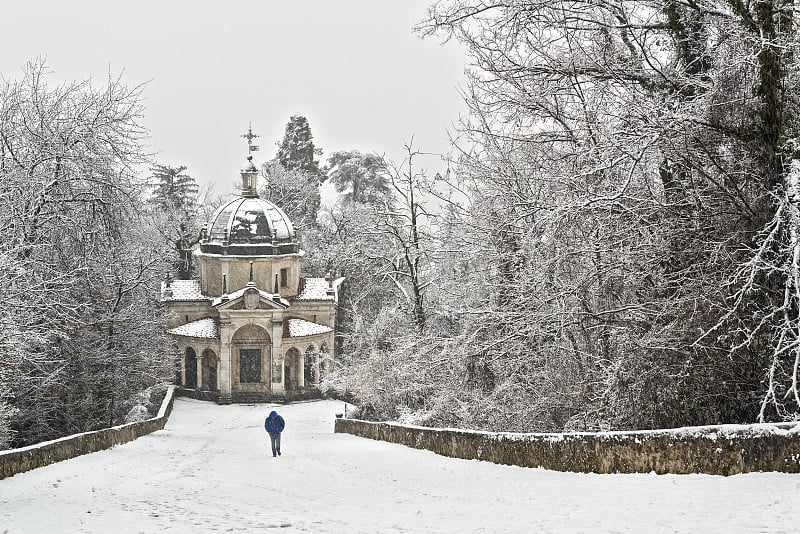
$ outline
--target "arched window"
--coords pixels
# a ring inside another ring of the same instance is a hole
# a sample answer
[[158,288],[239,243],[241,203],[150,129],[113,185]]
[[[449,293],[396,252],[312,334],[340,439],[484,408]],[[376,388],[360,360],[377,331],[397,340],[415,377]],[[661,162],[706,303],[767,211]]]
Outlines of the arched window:
[[195,389],[197,386],[197,356],[195,351],[192,347],[188,347],[185,352],[185,380],[184,384],[186,388]]

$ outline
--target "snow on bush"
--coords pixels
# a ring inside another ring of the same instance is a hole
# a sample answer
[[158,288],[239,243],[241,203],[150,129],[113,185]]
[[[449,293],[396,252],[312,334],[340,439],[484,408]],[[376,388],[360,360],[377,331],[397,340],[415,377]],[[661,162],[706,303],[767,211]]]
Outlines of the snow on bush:
[[132,407],[128,413],[125,418],[125,423],[131,423],[145,421],[151,417],[147,407],[143,405],[139,404]]
[[10,427],[11,421],[13,417],[17,412],[18,410],[4,401],[0,400],[0,451],[9,448],[13,433]]

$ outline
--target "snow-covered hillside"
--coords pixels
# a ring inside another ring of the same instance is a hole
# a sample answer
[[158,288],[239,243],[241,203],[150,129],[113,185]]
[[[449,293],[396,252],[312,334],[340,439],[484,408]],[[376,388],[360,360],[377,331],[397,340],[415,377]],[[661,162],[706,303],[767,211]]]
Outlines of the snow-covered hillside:
[[334,414],[343,410],[342,402],[322,401],[276,407],[287,421],[282,457],[272,458],[262,421],[273,405],[242,405],[222,406],[179,398],[165,429],[116,448],[66,461],[0,481],[0,533],[148,533],[261,532],[279,528],[281,532],[414,532],[485,532],[495,534],[514,532],[800,532],[800,476],[767,472],[727,477],[710,476],[604,475],[562,473],[446,458],[425,451],[333,433]]

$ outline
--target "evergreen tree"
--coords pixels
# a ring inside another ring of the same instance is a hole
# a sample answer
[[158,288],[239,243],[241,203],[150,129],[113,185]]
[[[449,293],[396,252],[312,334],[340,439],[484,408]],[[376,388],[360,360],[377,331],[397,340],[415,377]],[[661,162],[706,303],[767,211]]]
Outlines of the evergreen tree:
[[314,146],[312,133],[306,117],[295,115],[290,118],[286,126],[284,137],[280,143],[276,159],[287,171],[298,170],[307,172],[311,176],[321,181],[325,178],[319,167],[319,161],[314,159],[315,155],[320,155],[322,150]]
[[193,271],[192,248],[199,240],[198,207],[197,203],[198,185],[192,177],[184,173],[186,166],[180,166],[176,168],[158,164],[151,168],[154,188],[150,201],[156,209],[156,215],[159,220],[156,225],[168,245],[174,252],[171,268],[177,279],[190,279]]
[[386,200],[391,198],[391,185],[387,174],[386,163],[381,156],[373,153],[363,154],[357,150],[350,151],[337,151],[328,158],[328,177],[335,186],[337,192],[344,193],[345,200],[370,204],[381,204]]
[[184,173],[188,167],[182,166],[175,168],[163,165],[157,164],[150,170],[153,174],[155,188],[152,195],[152,202],[164,209],[182,208],[185,206],[192,206],[195,204],[198,191],[198,186],[195,180],[190,176]]

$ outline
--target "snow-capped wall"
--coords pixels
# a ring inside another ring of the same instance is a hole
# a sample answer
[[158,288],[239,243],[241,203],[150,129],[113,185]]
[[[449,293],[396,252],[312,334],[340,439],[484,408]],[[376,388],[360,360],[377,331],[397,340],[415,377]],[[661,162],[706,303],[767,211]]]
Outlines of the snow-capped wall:
[[723,425],[649,431],[587,433],[542,434],[495,433],[453,429],[435,429],[390,423],[380,423],[338,418],[335,423],[335,432],[344,433],[401,444],[455,458],[483,460],[501,464],[543,468],[558,471],[606,473],[664,473],[681,474],[698,473],[724,475],[761,471],[800,473],[800,423],[741,425]]
[[17,449],[0,451],[0,480],[21,473],[40,467],[86,454],[110,448],[164,428],[173,407],[174,386],[169,386],[158,413],[155,417],[144,421],[125,424],[102,430],[78,434]]

